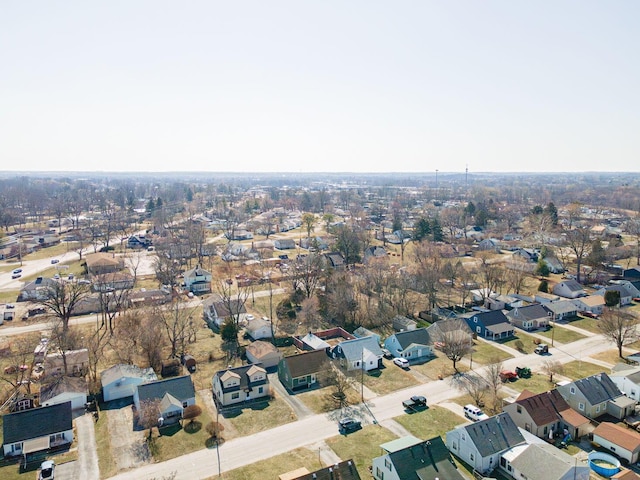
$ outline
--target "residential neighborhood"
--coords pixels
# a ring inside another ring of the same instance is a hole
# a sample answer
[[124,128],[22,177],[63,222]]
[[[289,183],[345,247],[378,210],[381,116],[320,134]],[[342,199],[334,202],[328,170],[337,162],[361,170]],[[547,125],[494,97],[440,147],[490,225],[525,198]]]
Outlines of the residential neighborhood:
[[[132,224],[125,235],[107,232],[110,220],[93,204],[81,216],[11,224],[12,234],[1,237],[6,254],[0,266],[1,323],[0,348],[3,453],[1,478],[33,478],[44,461],[54,461],[56,478],[302,478],[449,479],[596,479],[601,454],[615,458],[618,478],[635,478],[640,450],[640,384],[638,377],[640,300],[637,269],[612,269],[612,262],[637,265],[637,235],[621,209],[604,214],[588,207],[553,203],[523,207],[507,232],[497,208],[484,207],[490,218],[481,223],[469,200],[434,205],[400,189],[408,204],[400,214],[372,191],[360,201],[367,223],[340,207],[343,194],[352,190],[333,184],[295,194],[309,201],[272,205],[269,190],[255,186],[244,192],[233,223],[207,204],[205,191],[192,186],[191,212],[157,213],[158,196],[141,197],[136,213],[119,221]],[[43,234],[61,241],[43,242],[24,255],[10,245]],[[578,260],[568,238],[581,232],[590,251]],[[533,226],[541,214],[558,222],[542,240]],[[453,220],[444,231],[445,217],[467,211],[467,225]],[[553,273],[543,259],[550,256],[564,267]],[[406,408],[408,398],[422,398],[424,408]],[[592,226],[610,227],[611,237]],[[316,203],[324,191],[324,211]]]

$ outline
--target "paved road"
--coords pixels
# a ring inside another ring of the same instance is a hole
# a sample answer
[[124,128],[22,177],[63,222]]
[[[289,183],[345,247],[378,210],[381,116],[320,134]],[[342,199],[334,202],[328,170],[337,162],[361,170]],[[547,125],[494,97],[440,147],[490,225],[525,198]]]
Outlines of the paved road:
[[[307,416],[299,421],[283,425],[264,432],[231,440],[220,446],[220,465],[218,465],[216,451],[212,449],[204,449],[165,462],[149,465],[117,475],[113,480],[143,480],[170,474],[176,472],[176,480],[201,479],[217,475],[218,469],[226,471],[250,464],[292,450],[301,446],[315,446],[327,439],[338,434],[336,420],[340,413],[335,411],[328,414]],[[429,400],[430,406],[442,403],[446,408],[449,404],[447,400],[461,395],[447,379],[408,388],[369,400],[368,405],[378,422],[386,424],[392,418],[403,414],[402,401],[412,395],[425,395]],[[560,348],[551,348],[552,356],[524,355],[504,361],[505,368],[513,369],[524,362],[533,369],[539,369],[545,360],[550,358],[565,363],[578,359],[586,359],[586,353],[595,354],[611,348],[611,343],[598,334],[580,340]],[[372,423],[370,418],[363,418],[364,423]]]

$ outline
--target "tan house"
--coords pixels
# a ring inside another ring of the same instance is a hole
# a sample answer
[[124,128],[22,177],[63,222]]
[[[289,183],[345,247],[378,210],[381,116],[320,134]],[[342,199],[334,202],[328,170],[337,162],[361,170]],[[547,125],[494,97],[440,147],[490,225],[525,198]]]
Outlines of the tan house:
[[112,254],[106,253],[94,253],[86,256],[85,259],[88,273],[92,275],[98,275],[120,271],[124,266],[123,261],[119,258]]
[[223,407],[261,399],[267,399],[270,393],[268,376],[266,371],[261,364],[252,364],[220,371],[215,374],[212,380],[213,390],[213,394],[215,402]]
[[283,354],[272,343],[264,341],[258,340],[247,346],[245,350],[247,358],[250,362],[256,364],[260,362],[265,369],[276,367],[281,359],[283,358]]
[[[84,349],[66,351],[63,356],[62,352],[47,354],[45,358],[44,367],[47,375],[59,375],[63,374],[83,376],[87,373],[89,366],[89,356],[88,351],[85,347]],[[65,363],[66,365],[66,374],[65,371]]]
[[595,315],[601,315],[604,309],[605,303],[604,296],[598,295],[588,295],[590,296],[580,297],[573,300],[574,304],[580,312],[589,312]]

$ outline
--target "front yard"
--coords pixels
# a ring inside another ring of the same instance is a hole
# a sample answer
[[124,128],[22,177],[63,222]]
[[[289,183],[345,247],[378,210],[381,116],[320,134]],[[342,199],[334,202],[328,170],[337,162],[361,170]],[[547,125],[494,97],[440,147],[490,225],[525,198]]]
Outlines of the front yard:
[[240,436],[249,435],[276,427],[291,422],[296,421],[297,417],[286,402],[277,397],[266,402],[259,402],[251,406],[244,406],[243,408],[231,409],[225,411],[223,415],[225,419],[232,424]]
[[443,436],[445,432],[449,431],[457,426],[466,422],[464,418],[457,415],[450,410],[439,406],[430,406],[428,409],[410,414],[406,414],[393,418],[413,435],[421,439],[429,439],[438,436]]

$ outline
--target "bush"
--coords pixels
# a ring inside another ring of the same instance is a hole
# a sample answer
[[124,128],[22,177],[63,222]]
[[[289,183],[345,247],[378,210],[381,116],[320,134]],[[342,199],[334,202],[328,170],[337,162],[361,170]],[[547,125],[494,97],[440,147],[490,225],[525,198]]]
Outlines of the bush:
[[517,340],[514,344],[515,347],[519,352],[524,353],[524,345],[522,341],[521,340]]
[[538,287],[538,291],[540,292],[547,293],[549,292],[549,285],[547,280],[542,280],[539,285]]

